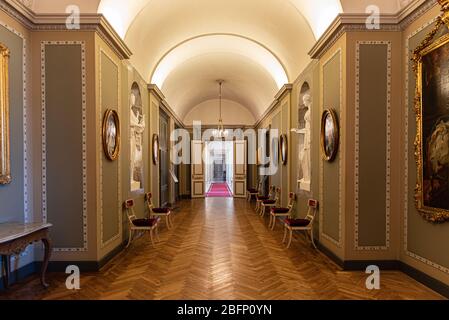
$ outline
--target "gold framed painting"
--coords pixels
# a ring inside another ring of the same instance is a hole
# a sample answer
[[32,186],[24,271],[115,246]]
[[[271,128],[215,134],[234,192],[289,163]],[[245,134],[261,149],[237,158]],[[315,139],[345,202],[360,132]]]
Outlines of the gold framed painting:
[[288,159],[288,138],[286,134],[282,134],[280,138],[280,147],[281,161],[283,165],[287,165]]
[[321,122],[321,135],[320,139],[323,156],[325,161],[332,162],[335,158],[338,152],[340,139],[340,131],[338,119],[336,111],[333,109],[328,109],[323,112]]
[[438,37],[439,31],[446,21],[444,13],[438,20],[436,26],[423,42],[415,51],[413,56],[416,79],[416,92],[415,103],[416,123],[415,156],[417,172],[417,183],[415,191],[415,202],[417,210],[428,222],[441,223],[449,220],[449,33]]
[[159,164],[159,148],[160,150],[159,135],[157,134],[153,134],[152,149],[152,156],[154,166]]
[[9,124],[9,54],[9,50],[7,47],[0,43],[0,185],[8,184],[12,181],[10,169],[10,147]]
[[120,150],[120,122],[118,114],[115,110],[110,109],[105,112],[103,120],[102,133],[103,147],[105,154],[106,158],[112,161],[117,160]]

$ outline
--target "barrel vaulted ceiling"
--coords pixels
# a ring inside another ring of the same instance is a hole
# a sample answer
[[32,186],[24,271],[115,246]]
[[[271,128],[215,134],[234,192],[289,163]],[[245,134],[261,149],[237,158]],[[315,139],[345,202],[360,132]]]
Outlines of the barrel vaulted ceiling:
[[67,5],[77,4],[84,13],[102,12],[133,52],[131,63],[148,82],[157,84],[176,113],[183,118],[194,108],[204,102],[216,98],[218,94],[217,79],[225,79],[224,98],[244,106],[258,119],[269,106],[275,95],[284,84],[294,81],[310,60],[307,53],[340,12],[364,13],[368,5],[377,4],[383,13],[396,13],[411,0],[136,0],[35,0],[32,5],[34,11],[44,13],[64,12]]

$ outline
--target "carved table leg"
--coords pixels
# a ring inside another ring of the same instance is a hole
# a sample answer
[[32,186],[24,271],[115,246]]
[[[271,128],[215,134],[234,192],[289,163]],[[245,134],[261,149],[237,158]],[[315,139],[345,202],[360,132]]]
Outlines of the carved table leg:
[[49,238],[43,238],[42,241],[45,247],[45,254],[42,266],[41,275],[41,284],[46,288],[50,287],[49,286],[49,285],[46,281],[45,277],[47,269],[51,254],[52,248],[51,242]]
[[9,282],[10,264],[10,260],[9,256],[5,255],[3,255],[2,258],[2,263],[4,272],[3,281],[5,290],[9,288]]

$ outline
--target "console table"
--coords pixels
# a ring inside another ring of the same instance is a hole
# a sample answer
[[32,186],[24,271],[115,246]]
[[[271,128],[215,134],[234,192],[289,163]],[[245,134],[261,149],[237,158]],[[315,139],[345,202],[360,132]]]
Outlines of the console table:
[[49,235],[49,230],[52,225],[45,223],[29,223],[25,224],[21,223],[0,223],[0,254],[2,257],[3,273],[3,280],[5,289],[9,287],[10,259],[11,255],[18,255],[24,251],[31,243],[42,241],[45,247],[45,254],[41,272],[41,277],[40,279],[43,286],[47,288],[49,286],[45,280],[45,276],[52,250]]

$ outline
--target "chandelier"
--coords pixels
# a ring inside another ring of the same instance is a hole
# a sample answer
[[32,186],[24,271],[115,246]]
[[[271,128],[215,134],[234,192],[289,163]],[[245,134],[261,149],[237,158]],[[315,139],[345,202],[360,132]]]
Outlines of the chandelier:
[[222,117],[222,86],[224,82],[224,80],[217,80],[217,82],[219,86],[219,113],[218,128],[214,130],[213,131],[213,136],[217,138],[226,138],[228,135],[228,131],[224,129],[224,127]]

